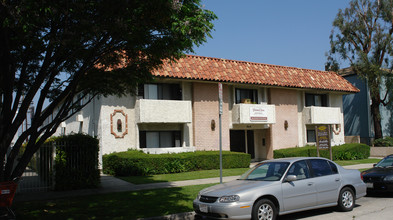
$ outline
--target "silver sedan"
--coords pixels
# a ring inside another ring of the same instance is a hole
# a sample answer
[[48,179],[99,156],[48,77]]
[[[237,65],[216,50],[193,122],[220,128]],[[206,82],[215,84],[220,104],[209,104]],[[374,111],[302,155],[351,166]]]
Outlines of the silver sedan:
[[359,170],[348,170],[329,160],[322,158],[313,158],[305,157],[303,158],[287,158],[263,161],[252,168],[244,174],[237,180],[227,183],[217,185],[201,190],[192,204],[197,215],[202,216],[219,219],[246,219],[275,220],[277,216],[291,213],[301,211],[332,206],[337,206],[343,211],[351,211],[355,204],[355,200],[366,195],[366,184],[361,180],[361,176]]

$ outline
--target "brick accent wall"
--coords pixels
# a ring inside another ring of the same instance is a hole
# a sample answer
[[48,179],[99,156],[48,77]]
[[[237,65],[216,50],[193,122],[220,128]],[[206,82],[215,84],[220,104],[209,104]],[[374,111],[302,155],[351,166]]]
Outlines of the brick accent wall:
[[[193,114],[194,136],[194,145],[197,150],[219,150],[219,112],[218,93],[218,83],[193,83]],[[228,99],[229,95],[227,86],[223,84],[223,105],[222,126],[222,150],[229,150],[229,120]],[[212,131],[211,126],[211,122],[213,119],[215,122],[215,129],[216,130]]]
[[[271,134],[272,144],[273,150],[283,148],[296,147],[298,144],[299,133],[298,132],[298,108],[297,103],[298,95],[298,91],[294,90],[286,89],[270,89],[270,102],[276,106],[276,123],[272,125]],[[288,128],[286,131],[284,126],[285,120],[288,122]]]

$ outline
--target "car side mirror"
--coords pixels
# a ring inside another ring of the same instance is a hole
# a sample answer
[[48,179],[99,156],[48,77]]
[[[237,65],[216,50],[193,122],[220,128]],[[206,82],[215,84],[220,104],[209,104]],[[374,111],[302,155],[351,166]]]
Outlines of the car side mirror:
[[376,167],[377,164],[373,164],[373,167]]
[[297,180],[297,179],[296,175],[288,175],[285,180],[287,182],[292,182]]

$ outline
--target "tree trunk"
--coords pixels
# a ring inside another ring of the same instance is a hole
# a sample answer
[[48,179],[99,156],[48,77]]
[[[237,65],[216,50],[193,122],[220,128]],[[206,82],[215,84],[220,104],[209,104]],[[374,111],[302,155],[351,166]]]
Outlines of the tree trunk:
[[380,103],[379,101],[372,98],[371,111],[373,121],[374,125],[374,129],[375,139],[383,138],[382,131],[381,121],[380,108]]

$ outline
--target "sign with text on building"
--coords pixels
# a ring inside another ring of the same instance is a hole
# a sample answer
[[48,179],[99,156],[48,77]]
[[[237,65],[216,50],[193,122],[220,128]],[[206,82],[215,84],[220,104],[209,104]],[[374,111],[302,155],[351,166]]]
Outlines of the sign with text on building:
[[259,107],[254,106],[252,107],[250,107],[250,121],[256,121],[263,122],[267,122],[268,119],[267,112],[266,108],[258,106]]

